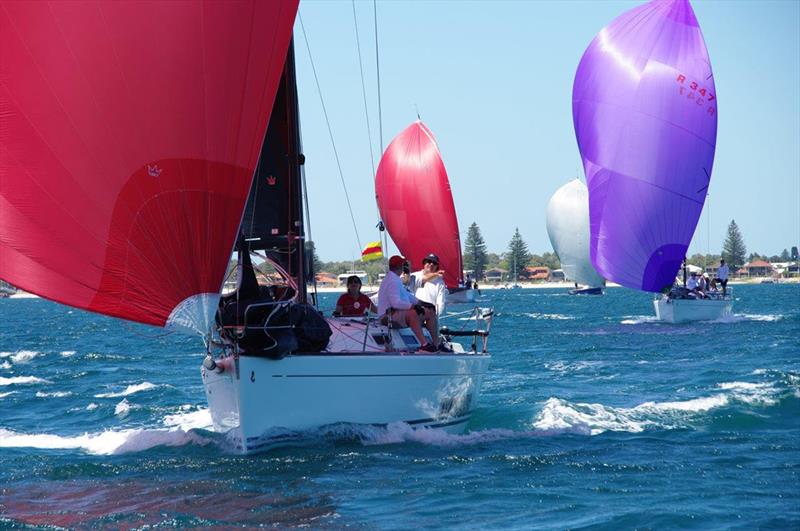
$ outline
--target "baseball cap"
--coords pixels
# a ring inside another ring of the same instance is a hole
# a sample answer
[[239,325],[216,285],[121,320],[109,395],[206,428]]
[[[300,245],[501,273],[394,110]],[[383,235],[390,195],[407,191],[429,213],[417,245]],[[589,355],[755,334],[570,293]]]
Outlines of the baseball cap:
[[427,262],[431,262],[436,264],[439,265],[439,258],[436,254],[432,253],[430,253],[430,254],[423,258],[422,263],[424,264]]
[[389,266],[393,268],[396,267],[401,266],[406,262],[406,258],[400,255],[394,255],[390,257],[389,262]]

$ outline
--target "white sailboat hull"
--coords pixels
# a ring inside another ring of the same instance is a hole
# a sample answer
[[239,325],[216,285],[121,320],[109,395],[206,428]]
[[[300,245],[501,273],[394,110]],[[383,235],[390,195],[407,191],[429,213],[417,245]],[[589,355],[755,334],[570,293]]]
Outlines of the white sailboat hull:
[[262,450],[279,444],[290,433],[338,423],[369,425],[385,425],[396,422],[404,422],[415,428],[439,428],[454,432],[463,431],[477,402],[482,379],[488,367],[490,356],[482,354],[441,354],[366,353],[348,354],[292,355],[280,360],[246,356],[238,357],[238,371],[233,366],[221,374],[202,368],[202,377],[215,430],[230,433],[235,446],[245,452]]
[[679,323],[695,321],[711,321],[723,318],[731,315],[733,302],[731,299],[670,299],[665,297],[654,300],[654,305],[657,318],[662,321],[673,323]]
[[468,288],[458,288],[454,290],[449,290],[445,301],[449,304],[466,303],[471,303],[475,302],[477,290]]

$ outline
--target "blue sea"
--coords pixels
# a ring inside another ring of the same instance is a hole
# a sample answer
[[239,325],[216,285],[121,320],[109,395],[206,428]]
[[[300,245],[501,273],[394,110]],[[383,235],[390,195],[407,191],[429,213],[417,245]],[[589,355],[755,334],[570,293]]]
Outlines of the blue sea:
[[[232,454],[223,437],[205,430],[210,421],[198,372],[204,352],[200,340],[84,312],[39,299],[0,299],[0,528],[288,527],[394,529],[449,528],[478,529],[670,529],[800,529],[800,285],[737,286],[733,318],[676,326],[654,322],[651,296],[616,287],[600,297],[575,297],[559,289],[485,290],[477,303],[497,311],[489,344],[494,358],[467,434],[451,435],[394,425],[384,430],[314,431],[294,445],[251,456]],[[336,295],[323,294],[320,305],[330,310]],[[449,318],[451,328],[470,324],[457,315]]]

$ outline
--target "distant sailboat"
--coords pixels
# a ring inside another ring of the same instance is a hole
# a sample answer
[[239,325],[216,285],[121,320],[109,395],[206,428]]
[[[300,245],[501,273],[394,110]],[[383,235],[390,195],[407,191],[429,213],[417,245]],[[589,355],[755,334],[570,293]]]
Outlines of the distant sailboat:
[[400,251],[410,262],[412,268],[422,268],[422,258],[432,252],[439,256],[441,269],[445,271],[444,281],[449,292],[448,302],[473,302],[475,290],[464,282],[460,237],[457,218],[448,177],[437,143],[432,133],[421,120],[417,120],[396,136],[389,145],[382,157],[377,170],[375,182],[376,198],[382,220],[387,230]]
[[[689,246],[707,194],[714,158],[717,128],[717,99],[710,61],[698,22],[688,0],[654,0],[622,14],[598,33],[585,52],[578,67],[573,88],[573,121],[589,189],[590,251],[593,267],[604,277],[629,288],[658,293],[669,292]],[[654,301],[658,317],[667,321],[713,319],[730,312],[731,300],[687,299],[674,293]]]
[[[592,266],[589,249],[589,219],[588,192],[586,186],[577,178],[561,187],[555,192],[548,203],[546,215],[547,229],[551,243],[561,263],[562,268],[567,279],[575,282],[576,288],[570,292],[576,294],[601,294],[605,281]],[[579,284],[585,286],[579,289]]]

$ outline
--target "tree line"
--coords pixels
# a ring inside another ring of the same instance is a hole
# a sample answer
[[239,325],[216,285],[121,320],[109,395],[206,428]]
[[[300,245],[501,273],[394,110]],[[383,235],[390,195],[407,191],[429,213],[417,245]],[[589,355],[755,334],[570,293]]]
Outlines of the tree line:
[[[477,223],[473,222],[468,229],[463,251],[463,267],[465,271],[472,271],[472,277],[476,279],[482,279],[485,272],[490,269],[497,268],[504,269],[518,278],[528,266],[545,266],[551,269],[560,269],[560,262],[557,255],[553,252],[547,252],[539,254],[530,253],[527,246],[518,229],[514,232],[506,252],[498,254],[487,251],[486,245]],[[315,272],[326,272],[336,276],[352,270],[365,271],[372,282],[376,281],[379,274],[385,272],[385,261],[377,261],[365,262],[358,260],[324,262],[320,260],[315,250],[313,242],[308,242],[306,252],[311,254]],[[512,271],[516,265],[516,270]]]
[[[503,269],[509,272],[512,278],[519,278],[527,267],[545,266],[552,270],[561,268],[560,260],[555,252],[531,253],[517,227],[514,231],[505,253],[489,253],[477,222],[473,222],[468,228],[463,250],[463,266],[465,271],[472,271],[473,278],[482,279],[485,271],[496,268]],[[688,263],[702,267],[718,265],[721,258],[725,259],[731,270],[735,271],[747,263],[759,259],[771,262],[786,262],[799,260],[797,246],[786,248],[779,254],[769,256],[755,252],[748,253],[742,234],[736,222],[732,220],[728,227],[721,254],[695,254],[687,258]],[[345,261],[323,262],[319,259],[314,248],[313,242],[308,242],[307,252],[312,253],[315,272],[325,271],[335,275],[341,274],[353,269],[365,271],[373,282],[385,271],[384,261],[365,262],[357,261]]]
[[[724,259],[731,269],[735,270],[754,260],[763,260],[769,262],[785,262],[798,261],[798,246],[791,246],[791,252],[788,248],[784,248],[780,254],[775,254],[770,256],[756,252],[747,253],[747,249],[741,232],[734,219],[728,226],[725,239],[723,243],[722,251],[721,255],[695,255],[688,261],[695,265],[704,266],[719,262],[720,258]],[[698,260],[701,256],[704,263],[697,263],[692,261],[692,259]]]

